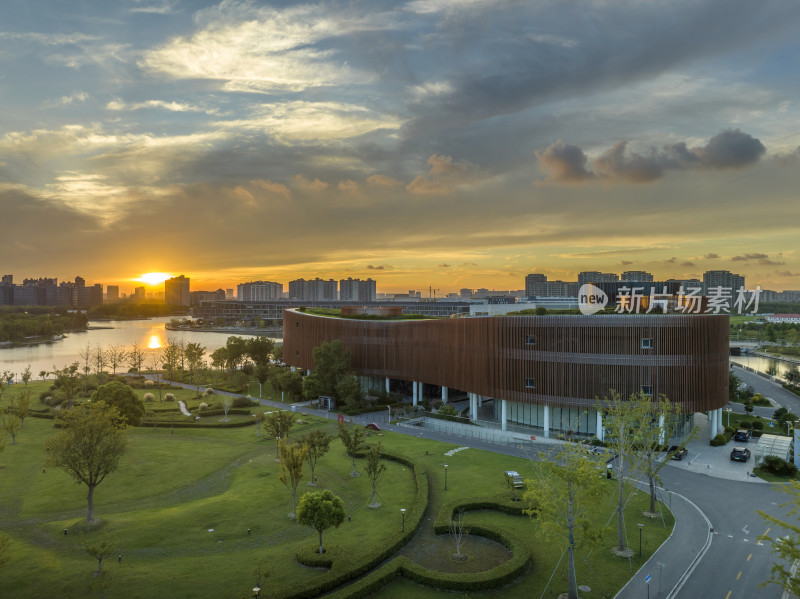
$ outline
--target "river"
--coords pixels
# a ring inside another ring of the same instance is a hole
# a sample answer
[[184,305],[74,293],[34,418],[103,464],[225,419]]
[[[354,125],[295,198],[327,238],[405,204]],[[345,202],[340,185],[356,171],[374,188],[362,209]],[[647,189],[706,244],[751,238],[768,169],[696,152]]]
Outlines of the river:
[[[52,371],[54,367],[61,368],[75,362],[83,364],[79,352],[89,344],[94,349],[98,345],[104,348],[113,345],[120,345],[129,348],[135,343],[146,352],[145,365],[149,364],[149,356],[163,347],[168,339],[173,342],[199,343],[206,348],[206,359],[215,350],[225,345],[227,338],[235,333],[196,332],[188,331],[167,331],[164,326],[172,317],[160,317],[146,320],[102,321],[90,321],[90,327],[101,327],[78,333],[69,333],[66,338],[54,342],[8,348],[0,348],[0,372],[7,370],[19,374],[29,365],[34,379],[38,379],[40,371]],[[119,370],[126,371],[130,366],[126,363]]]

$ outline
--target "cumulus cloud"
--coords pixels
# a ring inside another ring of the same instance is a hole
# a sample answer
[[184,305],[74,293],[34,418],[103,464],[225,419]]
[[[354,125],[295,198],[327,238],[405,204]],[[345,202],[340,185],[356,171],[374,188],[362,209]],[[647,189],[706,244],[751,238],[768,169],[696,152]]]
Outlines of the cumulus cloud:
[[668,170],[706,169],[716,170],[742,168],[758,161],[767,150],[759,140],[737,129],[723,131],[711,138],[706,145],[690,148],[683,142],[664,145],[660,148],[652,147],[642,151],[633,150],[627,141],[620,141],[600,154],[593,162],[594,173],[586,168],[588,158],[580,147],[559,141],[536,153],[537,158],[548,173],[547,180],[559,183],[573,183],[583,181],[595,175],[609,181],[618,181],[632,183],[650,183],[663,177]]
[[565,144],[560,139],[554,144],[543,150],[537,150],[535,154],[540,163],[548,173],[548,179],[558,182],[569,183],[581,182],[594,175],[586,169],[588,158],[580,147],[570,144]]
[[451,265],[446,263],[442,263],[438,265],[441,268],[450,268],[451,266]]
[[427,175],[420,175],[410,182],[405,188],[412,193],[424,195],[443,195],[453,193],[457,187],[473,183],[487,176],[477,166],[465,161],[454,161],[451,156],[438,155],[434,154],[430,156],[427,162],[429,170]]
[[299,174],[294,176],[294,186],[301,191],[312,192],[317,192],[322,191],[328,188],[329,184],[317,178],[310,180]]
[[709,259],[719,259],[720,257],[718,254],[714,253],[709,253],[704,255],[704,258]]
[[686,267],[692,267],[696,264],[690,261],[685,261],[681,263],[681,266]]
[[620,264],[623,266],[627,266],[632,264],[633,263],[632,261],[622,260]]
[[392,269],[392,265],[374,265],[370,264],[366,266],[368,270],[388,270]]
[[402,183],[396,179],[386,176],[379,174],[370,175],[366,180],[369,185],[380,187],[387,187],[387,188],[400,186]]
[[337,188],[339,191],[347,193],[353,193],[359,191],[359,186],[355,181],[349,180],[345,180],[347,181],[342,181],[338,183]]

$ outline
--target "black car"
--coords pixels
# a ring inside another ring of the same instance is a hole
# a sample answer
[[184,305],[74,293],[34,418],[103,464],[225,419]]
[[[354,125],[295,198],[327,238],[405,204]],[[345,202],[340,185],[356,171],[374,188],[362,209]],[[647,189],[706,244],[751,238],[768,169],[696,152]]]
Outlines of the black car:
[[688,455],[688,450],[684,447],[673,446],[668,449],[671,459],[680,461],[681,460]]
[[733,461],[747,462],[751,454],[750,450],[746,448],[742,447],[734,447],[730,455],[730,459]]
[[752,435],[751,431],[743,429],[738,429],[734,436],[734,440],[738,442],[749,442]]

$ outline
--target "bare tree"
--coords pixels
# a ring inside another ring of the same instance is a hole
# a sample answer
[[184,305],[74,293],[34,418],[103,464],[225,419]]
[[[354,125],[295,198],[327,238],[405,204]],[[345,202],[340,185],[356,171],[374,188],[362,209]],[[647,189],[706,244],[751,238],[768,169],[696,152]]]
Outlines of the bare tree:
[[141,371],[142,365],[144,363],[145,357],[144,351],[138,346],[135,342],[127,353],[127,361],[130,366],[133,370],[137,372]]
[[84,365],[83,369],[84,375],[84,393],[87,393],[88,389],[88,377],[90,370],[90,363],[92,359],[92,349],[91,344],[87,343],[87,345],[79,350],[79,356],[83,361]]
[[455,547],[456,552],[452,558],[462,561],[467,559],[466,554],[462,554],[461,549],[465,542],[465,536],[469,534],[469,529],[465,524],[463,518],[463,511],[459,511],[454,519],[452,515],[451,515],[448,526],[448,530]]
[[125,360],[128,355],[123,345],[110,345],[106,351],[108,362],[112,369],[112,374],[115,375],[117,367]]
[[377,508],[381,506],[377,501],[377,484],[380,477],[386,469],[386,465],[380,462],[380,453],[381,447],[379,443],[378,445],[369,447],[367,454],[367,464],[365,470],[369,478],[372,489],[371,501],[368,507]]
[[99,382],[102,379],[104,371],[108,364],[107,354],[98,343],[95,349],[93,356],[94,365],[97,376]]

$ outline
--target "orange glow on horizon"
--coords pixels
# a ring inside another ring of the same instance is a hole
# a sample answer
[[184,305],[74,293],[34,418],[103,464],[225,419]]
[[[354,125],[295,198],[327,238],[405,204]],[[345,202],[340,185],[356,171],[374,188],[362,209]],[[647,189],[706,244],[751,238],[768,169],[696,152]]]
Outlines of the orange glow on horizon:
[[157,272],[150,272],[142,275],[138,278],[133,280],[140,282],[153,286],[158,285],[162,283],[173,276],[169,273]]

